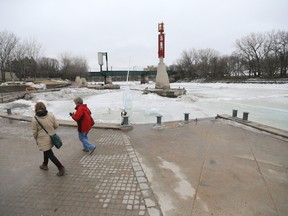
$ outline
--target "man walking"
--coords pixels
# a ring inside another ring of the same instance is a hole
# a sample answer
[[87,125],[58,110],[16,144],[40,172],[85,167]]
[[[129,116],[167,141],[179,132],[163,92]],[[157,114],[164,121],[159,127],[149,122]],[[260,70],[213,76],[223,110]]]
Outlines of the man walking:
[[96,148],[96,146],[95,144],[91,144],[88,139],[88,134],[94,124],[94,121],[91,115],[91,111],[90,110],[85,103],[84,105],[83,103],[83,99],[79,97],[78,97],[74,99],[76,113],[69,113],[72,118],[77,122],[78,129],[78,133],[79,139],[82,143],[83,145],[83,151],[88,152],[90,151],[90,154],[92,154]]

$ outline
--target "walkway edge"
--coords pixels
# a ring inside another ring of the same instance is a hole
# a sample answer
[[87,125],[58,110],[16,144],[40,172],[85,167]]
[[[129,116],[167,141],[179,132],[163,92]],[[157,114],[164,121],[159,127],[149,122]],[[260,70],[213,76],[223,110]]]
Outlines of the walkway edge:
[[[92,128],[99,129],[106,129],[123,130],[130,130],[134,127],[130,126],[123,126],[119,124],[105,123],[94,123],[96,124],[92,126]],[[22,116],[14,114],[10,114],[2,112],[0,112],[0,117],[5,118],[12,119],[10,120],[15,120],[31,122],[32,121],[32,117],[26,116]],[[60,126],[77,127],[77,125],[75,121],[57,119],[58,122]]]
[[277,128],[269,126],[254,122],[245,120],[242,119],[237,117],[233,117],[229,115],[225,114],[217,114],[216,118],[220,118],[228,120],[234,121],[241,124],[252,127],[259,130],[263,131],[279,136],[286,138],[288,138],[288,131],[287,131]]
[[[247,121],[237,117],[233,117],[229,115],[225,114],[217,114],[216,118],[220,118],[237,122],[238,123],[263,131],[279,136],[286,138],[288,138],[288,131],[273,127],[250,121]],[[123,126],[119,124],[107,123],[95,123],[95,125],[91,127],[97,129],[104,129],[125,130],[129,130],[133,129],[133,125]],[[2,112],[0,112],[0,117],[15,120],[31,122],[32,121],[32,117],[26,116],[22,116],[14,114],[10,114]],[[60,126],[78,127],[75,121],[57,119],[59,123]]]

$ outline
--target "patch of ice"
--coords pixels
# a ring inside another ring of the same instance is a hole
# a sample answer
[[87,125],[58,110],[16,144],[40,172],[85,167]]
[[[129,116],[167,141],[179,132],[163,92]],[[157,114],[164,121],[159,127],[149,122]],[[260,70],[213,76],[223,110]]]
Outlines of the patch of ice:
[[171,170],[175,175],[175,179],[176,177],[178,181],[178,183],[177,187],[174,188],[174,191],[180,195],[182,199],[187,199],[190,197],[192,198],[195,194],[195,190],[190,183],[186,180],[186,176],[182,173],[180,167],[175,164],[171,162],[166,161],[160,157],[158,157],[161,162],[160,167],[162,168]]

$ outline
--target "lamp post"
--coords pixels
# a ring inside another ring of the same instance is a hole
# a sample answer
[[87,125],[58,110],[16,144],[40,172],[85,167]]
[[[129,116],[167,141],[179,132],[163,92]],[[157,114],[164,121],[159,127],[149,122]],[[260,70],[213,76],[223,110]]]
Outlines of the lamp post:
[[[105,56],[106,62],[106,70],[108,73],[108,53],[106,52],[98,52],[98,63],[100,66],[100,72],[102,72],[103,60],[103,56]],[[107,77],[105,74],[104,78],[104,82],[106,85],[106,77]]]
[[100,52],[98,52],[98,63],[100,66],[100,72],[102,72],[103,60],[103,54]]

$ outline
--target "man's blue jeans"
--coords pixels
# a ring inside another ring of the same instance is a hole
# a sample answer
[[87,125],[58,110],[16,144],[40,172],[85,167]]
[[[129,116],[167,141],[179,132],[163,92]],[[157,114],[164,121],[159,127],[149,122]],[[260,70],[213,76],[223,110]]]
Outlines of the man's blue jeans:
[[84,149],[89,150],[91,150],[95,148],[95,145],[91,144],[88,139],[88,132],[79,133],[81,132],[78,133],[79,139],[82,143],[84,148]]

